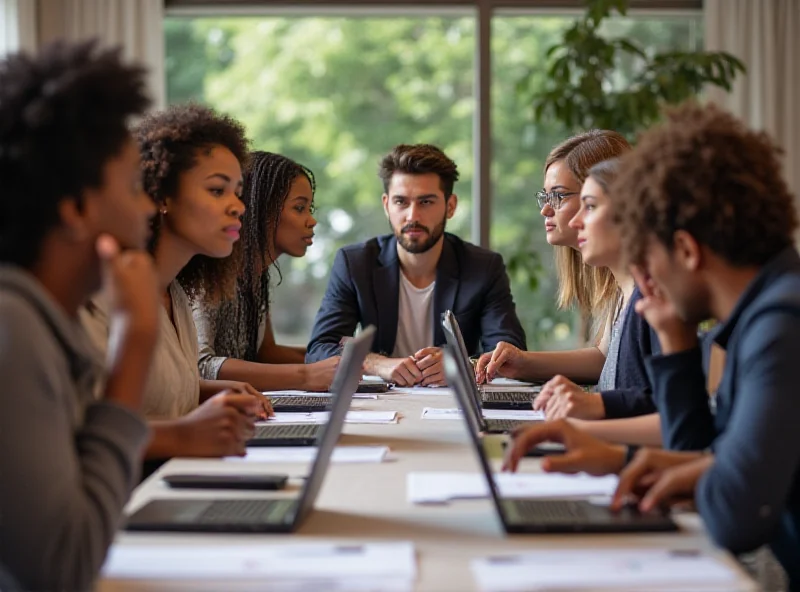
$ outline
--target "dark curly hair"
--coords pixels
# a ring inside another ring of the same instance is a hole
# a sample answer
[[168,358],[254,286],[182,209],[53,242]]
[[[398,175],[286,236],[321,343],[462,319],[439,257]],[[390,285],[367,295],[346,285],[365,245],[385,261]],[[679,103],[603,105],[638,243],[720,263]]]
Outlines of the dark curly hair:
[[666,121],[644,133],[634,151],[622,158],[619,175],[609,196],[614,202],[615,216],[620,226],[625,252],[633,263],[642,263],[648,238],[654,236],[671,251],[675,231],[683,230],[731,264],[738,266],[761,265],[793,243],[793,234],[798,222],[793,198],[782,175],[779,150],[765,133],[751,130],[731,114],[712,104],[704,106],[692,101],[665,111]]
[[[241,238],[234,248],[237,252],[236,259],[240,264],[235,299],[221,304],[214,314],[212,321],[216,329],[214,346],[217,355],[255,361],[258,350],[258,334],[261,318],[268,313],[269,305],[270,266],[276,258],[275,254],[269,252],[270,245],[274,245],[283,208],[293,182],[302,175],[309,180],[312,190],[312,198],[316,187],[315,178],[310,169],[282,155],[260,151],[251,153],[250,162],[244,176],[244,189],[242,200],[245,204],[247,213],[244,217]],[[239,350],[243,342],[247,344],[244,351]],[[280,269],[275,261],[276,268],[280,277]]]
[[29,268],[37,262],[43,240],[50,231],[60,223],[59,204],[63,199],[75,199],[81,206],[83,190],[102,185],[104,167],[107,161],[119,153],[130,136],[127,126],[128,118],[142,113],[149,104],[145,89],[145,70],[139,66],[123,64],[120,49],[100,50],[95,40],[76,44],[56,43],[45,48],[37,55],[15,54],[0,62],[0,176],[3,186],[0,197],[0,261]]
[[428,144],[407,145],[402,144],[397,146],[381,160],[379,167],[379,174],[384,186],[384,191],[388,192],[390,182],[394,173],[419,174],[435,173],[440,177],[440,186],[447,199],[452,195],[455,182],[459,179],[459,173],[456,164],[438,147]]
[[[165,204],[167,197],[177,195],[180,174],[196,166],[198,154],[218,146],[223,146],[232,152],[243,168],[247,165],[249,144],[243,126],[232,118],[201,105],[190,103],[170,106],[165,110],[149,114],[141,120],[133,132],[139,145],[142,163],[142,176],[143,188],[159,209]],[[197,254],[180,272],[177,279],[191,300],[196,301],[200,297],[217,300],[232,293],[237,269],[235,258],[217,259]],[[155,253],[164,216],[158,215],[153,218],[151,239],[148,247],[151,253]]]

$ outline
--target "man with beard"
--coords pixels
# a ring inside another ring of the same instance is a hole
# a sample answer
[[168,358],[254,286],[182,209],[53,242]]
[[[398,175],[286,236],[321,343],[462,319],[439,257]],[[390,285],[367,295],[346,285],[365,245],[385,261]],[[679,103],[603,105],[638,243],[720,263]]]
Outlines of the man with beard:
[[306,358],[309,363],[339,354],[342,342],[352,336],[357,326],[376,325],[377,331],[372,351],[364,363],[364,371],[401,386],[439,386],[445,384],[441,348],[445,341],[440,319],[446,310],[452,310],[457,318],[470,354],[493,350],[499,341],[505,341],[524,348],[525,335],[517,317],[503,260],[499,254],[470,244],[445,231],[446,223],[455,213],[458,199],[452,189],[459,176],[456,164],[434,145],[397,145],[380,163],[379,174],[384,186],[383,205],[393,233],[340,249],[336,256],[327,290],[316,319]]

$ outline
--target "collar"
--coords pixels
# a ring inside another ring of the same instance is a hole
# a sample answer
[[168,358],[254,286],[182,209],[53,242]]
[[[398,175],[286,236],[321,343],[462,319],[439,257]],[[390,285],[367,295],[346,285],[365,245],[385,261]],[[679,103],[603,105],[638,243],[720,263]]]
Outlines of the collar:
[[[453,236],[446,232],[443,235],[443,248],[436,266],[437,272],[437,279],[439,276],[450,277],[459,277],[459,265],[456,250],[453,244]],[[387,235],[388,239],[383,243],[383,247],[380,252],[378,258],[383,267],[399,266],[399,260],[397,252],[397,238],[393,235]]]
[[800,270],[800,256],[794,247],[787,247],[764,265],[743,292],[728,319],[713,330],[713,340],[725,349],[739,319],[745,311],[762,292],[766,285],[776,277],[792,270]]

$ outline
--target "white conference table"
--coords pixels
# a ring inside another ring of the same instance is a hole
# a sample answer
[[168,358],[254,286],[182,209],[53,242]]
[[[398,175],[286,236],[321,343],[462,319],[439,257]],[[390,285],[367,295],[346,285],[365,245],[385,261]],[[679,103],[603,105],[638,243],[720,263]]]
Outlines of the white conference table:
[[[455,408],[455,399],[449,395],[384,395],[377,400],[355,399],[353,410],[397,410],[402,416],[398,424],[346,424],[339,445],[388,445],[394,460],[367,464],[331,464],[313,513],[294,535],[146,533],[119,532],[115,545],[191,545],[250,544],[267,540],[284,543],[321,541],[343,543],[411,540],[417,553],[417,577],[415,591],[468,591],[477,589],[469,565],[472,558],[537,549],[601,549],[610,545],[634,548],[714,549],[696,513],[676,516],[682,530],[677,533],[617,535],[506,535],[489,499],[456,501],[446,505],[412,505],[406,499],[406,475],[413,471],[479,471],[478,463],[468,442],[465,423],[454,420],[421,420],[423,407]],[[136,489],[126,511],[133,511],[154,497],[268,497],[296,495],[301,483],[295,478],[286,492],[172,491],[160,480],[161,473],[176,472],[282,473],[297,478],[308,474],[309,464],[275,464],[211,460],[173,459]],[[220,582],[187,581],[183,582],[115,580],[100,580],[97,589],[104,592],[138,590],[220,590]],[[264,581],[225,584],[225,590],[263,590]],[[734,560],[725,555],[725,560],[739,571],[743,588],[751,582]],[[537,459],[524,459],[522,470],[539,471]]]

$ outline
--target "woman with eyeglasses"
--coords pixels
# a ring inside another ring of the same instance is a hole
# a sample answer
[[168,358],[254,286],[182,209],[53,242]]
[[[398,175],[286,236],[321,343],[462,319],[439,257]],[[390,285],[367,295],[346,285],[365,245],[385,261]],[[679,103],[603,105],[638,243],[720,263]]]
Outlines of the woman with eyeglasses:
[[[629,273],[623,267],[611,272],[608,261],[590,265],[582,257],[578,237],[578,226],[569,223],[581,209],[581,191],[592,167],[606,160],[618,157],[630,150],[630,145],[621,134],[606,130],[592,130],[570,138],[552,150],[546,161],[544,189],[536,195],[544,218],[548,244],[554,245],[559,286],[559,306],[564,308],[576,305],[585,316],[591,319],[595,330],[595,343],[590,347],[564,352],[526,352],[506,343],[500,343],[494,352],[484,354],[477,364],[476,375],[479,382],[486,382],[497,376],[534,381],[548,380],[533,407],[544,410],[548,419],[567,417],[586,419],[619,418],[654,412],[651,400],[641,391],[648,385],[643,365],[637,365],[619,388],[616,379],[617,352],[607,361],[614,328],[620,328],[619,322],[633,292],[634,285]],[[587,393],[575,383],[598,384],[598,393]]]
[[338,362],[337,357],[305,365],[305,347],[276,345],[271,323],[271,312],[269,305],[270,269],[274,266],[280,276],[277,259],[282,255],[302,258],[312,243],[317,222],[314,216],[315,177],[308,168],[282,155],[258,151],[252,153],[250,163],[244,174],[243,200],[247,213],[243,219],[242,238],[235,248],[234,257],[239,267],[235,298],[220,304],[200,301],[195,305],[193,313],[199,340],[199,365],[201,376],[206,379],[244,381],[261,390],[297,389],[311,391],[325,391],[330,387]]

